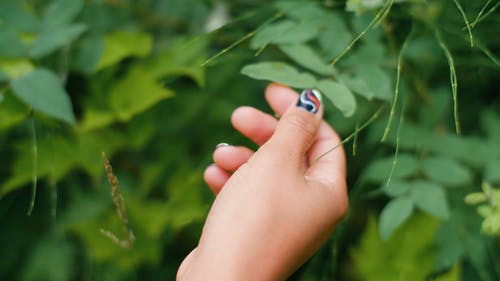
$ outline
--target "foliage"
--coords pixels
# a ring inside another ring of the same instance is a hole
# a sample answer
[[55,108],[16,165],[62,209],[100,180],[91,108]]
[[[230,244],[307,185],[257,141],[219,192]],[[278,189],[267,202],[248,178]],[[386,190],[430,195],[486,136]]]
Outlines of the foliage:
[[[294,275],[290,280],[500,280],[498,192],[500,181],[500,104],[498,99],[499,53],[497,1],[430,0],[265,1],[155,0],[1,0],[0,5],[0,179],[1,255],[0,280],[144,280],[173,279],[181,259],[194,247],[212,199],[200,176],[209,163],[214,145],[222,141],[253,146],[228,127],[231,110],[246,103],[267,111],[261,94],[267,79],[297,88],[316,87],[325,95],[326,118],[344,138],[348,159],[351,206],[348,217],[318,254]],[[101,153],[109,155],[127,211],[127,223],[135,238],[132,248],[122,247],[100,232],[123,234],[123,219],[118,216],[107,180]],[[478,204],[477,213],[469,204]]]

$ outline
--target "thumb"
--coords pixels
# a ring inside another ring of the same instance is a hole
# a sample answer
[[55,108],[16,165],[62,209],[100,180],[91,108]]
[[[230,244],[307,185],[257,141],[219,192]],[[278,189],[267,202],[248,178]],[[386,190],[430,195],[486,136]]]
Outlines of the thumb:
[[278,123],[275,132],[268,142],[279,147],[282,152],[294,158],[301,159],[305,154],[315,140],[320,123],[323,110],[321,100],[321,95],[318,90],[308,89],[304,89],[300,95],[295,105],[291,105],[285,112]]

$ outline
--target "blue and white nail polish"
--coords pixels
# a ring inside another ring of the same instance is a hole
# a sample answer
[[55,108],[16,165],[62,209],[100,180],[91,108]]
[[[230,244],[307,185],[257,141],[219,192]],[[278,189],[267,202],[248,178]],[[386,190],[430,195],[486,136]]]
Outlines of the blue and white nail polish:
[[303,108],[308,111],[314,114],[318,112],[321,106],[321,95],[319,91],[314,89],[304,89],[300,95],[299,99],[296,105],[298,107]]

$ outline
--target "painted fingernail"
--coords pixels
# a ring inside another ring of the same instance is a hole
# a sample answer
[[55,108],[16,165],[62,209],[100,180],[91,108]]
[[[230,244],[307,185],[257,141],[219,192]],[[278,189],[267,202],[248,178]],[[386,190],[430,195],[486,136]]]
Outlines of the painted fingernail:
[[321,95],[319,91],[314,89],[304,89],[300,95],[299,99],[296,105],[298,107],[303,108],[308,111],[314,114],[315,113],[320,109],[321,105]]
[[217,144],[215,148],[217,149],[221,147],[232,146],[230,144],[226,143],[221,143]]

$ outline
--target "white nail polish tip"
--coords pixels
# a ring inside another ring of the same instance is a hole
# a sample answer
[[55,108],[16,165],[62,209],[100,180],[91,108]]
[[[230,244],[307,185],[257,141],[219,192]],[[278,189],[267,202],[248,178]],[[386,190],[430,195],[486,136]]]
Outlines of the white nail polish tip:
[[216,149],[221,147],[232,146],[230,144],[226,143],[220,143],[216,145]]

